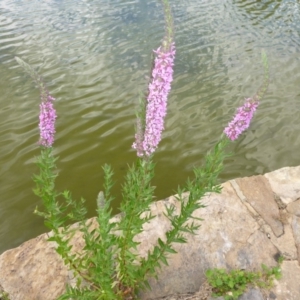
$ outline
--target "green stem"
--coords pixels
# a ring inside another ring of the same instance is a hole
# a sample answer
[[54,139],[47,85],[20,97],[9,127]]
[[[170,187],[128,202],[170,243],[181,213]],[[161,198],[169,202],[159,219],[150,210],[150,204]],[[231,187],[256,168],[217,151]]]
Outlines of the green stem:
[[263,49],[262,54],[262,60],[264,68],[264,81],[258,92],[256,96],[258,100],[261,100],[265,94],[267,90],[269,83],[269,68],[268,59],[265,51]]
[[[123,189],[124,191],[124,200],[125,204],[122,210],[126,213],[126,214],[120,222],[121,224],[120,228],[125,235],[122,237],[120,246],[120,267],[122,275],[124,276],[122,280],[123,284],[132,287],[133,285],[132,279],[128,272],[128,271],[134,260],[133,258],[129,258],[126,254],[132,246],[134,236],[142,231],[142,227],[145,222],[146,221],[140,218],[141,213],[147,210],[152,198],[152,190],[150,182],[153,177],[153,169],[151,161],[152,160],[138,159],[137,166],[133,167],[128,173],[126,182]],[[135,189],[137,190],[132,194],[131,189]]]
[[215,147],[213,151],[207,154],[204,166],[203,168],[195,169],[195,179],[191,182],[186,183],[189,191],[190,189],[190,194],[187,202],[180,197],[179,199],[181,203],[181,211],[179,216],[174,216],[172,209],[168,211],[168,217],[172,224],[172,229],[166,233],[166,243],[159,242],[159,246],[156,246],[146,259],[143,259],[141,265],[142,273],[145,274],[144,281],[147,275],[153,275],[155,268],[159,267],[160,263],[166,252],[171,252],[175,250],[171,247],[172,243],[177,242],[183,243],[187,241],[179,232],[188,232],[192,233],[200,226],[194,225],[191,228],[184,224],[190,219],[193,219],[192,215],[196,209],[203,207],[200,201],[203,196],[209,192],[218,192],[220,187],[214,187],[217,183],[217,178],[222,169],[224,158],[228,156],[224,152],[225,148],[229,142],[227,138],[222,136],[220,140]]

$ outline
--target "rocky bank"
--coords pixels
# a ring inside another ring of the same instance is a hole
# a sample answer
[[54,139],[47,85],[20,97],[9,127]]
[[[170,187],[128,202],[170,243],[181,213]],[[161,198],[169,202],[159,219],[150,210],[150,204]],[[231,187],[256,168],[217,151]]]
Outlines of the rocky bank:
[[[162,269],[159,274],[159,280],[150,280],[152,290],[139,294],[142,300],[160,298],[171,294],[196,293],[205,282],[205,271],[209,268],[245,269],[250,270],[260,269],[262,263],[270,267],[277,264],[276,260],[282,254],[285,258],[282,267],[283,278],[275,282],[275,286],[270,291],[261,291],[257,289],[250,289],[240,299],[251,300],[275,299],[280,300],[300,300],[300,166],[283,168],[263,175],[235,179],[222,184],[223,189],[221,194],[208,194],[202,201],[207,206],[196,211],[195,216],[204,219],[195,236],[188,235],[188,243],[175,245],[178,254],[170,256],[169,266]],[[11,300],[54,300],[62,293],[67,283],[72,283],[73,279],[71,274],[55,251],[55,243],[46,241],[49,234],[46,233],[24,243],[18,247],[4,252],[0,257],[0,287],[8,293]],[[175,197],[172,196],[164,200],[154,202],[150,208],[156,216],[151,222],[145,225],[144,230],[137,238],[140,243],[138,250],[141,255],[146,255],[147,251],[152,248],[158,237],[164,239],[164,234],[170,227],[170,223],[164,215],[165,208],[173,204],[179,212],[180,207]],[[80,251],[84,245],[79,232],[73,239],[74,248]]]

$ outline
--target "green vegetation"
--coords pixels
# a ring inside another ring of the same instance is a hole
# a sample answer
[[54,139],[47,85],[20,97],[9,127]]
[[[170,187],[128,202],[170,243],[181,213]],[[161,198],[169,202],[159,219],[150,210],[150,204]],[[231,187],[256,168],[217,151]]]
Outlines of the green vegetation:
[[0,291],[0,300],[10,300],[9,297],[8,293],[4,292],[5,291]]
[[281,269],[280,267],[283,260],[283,256],[278,259],[278,265],[272,268],[267,267],[266,265],[262,264],[262,271],[255,271],[235,270],[227,271],[224,269],[218,269],[216,268],[207,270],[206,275],[208,282],[213,289],[213,296],[216,297],[223,296],[227,300],[232,300],[236,299],[244,293],[249,286],[260,287],[258,288],[268,289],[272,287],[274,279],[280,279],[282,274],[281,273]]

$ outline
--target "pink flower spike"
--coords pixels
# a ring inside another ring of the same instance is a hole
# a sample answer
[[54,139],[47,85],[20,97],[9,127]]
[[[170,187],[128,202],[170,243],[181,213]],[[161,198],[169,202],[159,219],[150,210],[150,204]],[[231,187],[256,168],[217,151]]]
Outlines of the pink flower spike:
[[54,142],[55,126],[56,112],[53,105],[53,100],[54,102],[55,98],[48,94],[47,97],[42,97],[42,101],[40,105],[39,125],[40,133],[40,139],[39,144],[46,147],[52,147],[52,146]]
[[152,72],[152,78],[148,88],[148,92],[146,110],[145,128],[141,139],[141,134],[136,135],[136,140],[132,147],[137,150],[137,154],[139,157],[150,156],[156,149],[161,139],[162,132],[164,128],[164,120],[167,110],[167,101],[168,95],[171,89],[171,83],[173,79],[173,68],[175,56],[175,45],[173,42],[167,51],[161,47],[153,51],[156,55]]
[[245,101],[244,105],[238,108],[236,114],[233,119],[224,130],[224,132],[230,140],[235,141],[238,137],[238,136],[248,128],[255,112],[259,104],[259,102],[258,101],[251,98],[246,98]]

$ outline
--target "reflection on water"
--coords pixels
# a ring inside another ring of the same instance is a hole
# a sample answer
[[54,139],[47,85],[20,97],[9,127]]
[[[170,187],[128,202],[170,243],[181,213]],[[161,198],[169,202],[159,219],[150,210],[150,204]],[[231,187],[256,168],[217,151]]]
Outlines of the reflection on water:
[[[117,182],[114,190],[116,197],[115,212],[120,198],[119,189],[128,164],[134,163],[136,153],[130,148],[134,138],[135,107],[139,94],[146,90],[151,62],[151,49],[157,48],[164,34],[162,6],[158,0],[109,1],[69,0],[65,1],[53,0],[0,0],[0,7],[0,142],[0,178],[1,182],[0,215],[0,253],[44,231],[43,220],[32,214],[36,205],[40,205],[40,200],[33,195],[32,173],[37,172],[33,157],[38,155],[38,129],[39,91],[14,60],[14,56],[19,56],[34,67],[43,75],[51,93],[57,98],[56,107],[58,114],[55,152],[60,158],[58,164],[60,175],[57,181],[58,189],[71,189],[74,198],[85,197],[90,211],[89,216],[93,215],[96,196],[102,186],[102,164],[109,163],[113,166]],[[267,172],[287,165],[299,165],[298,151],[300,140],[298,132],[300,115],[299,35],[300,27],[299,1],[256,1],[220,0],[204,1],[189,0],[185,1],[173,0],[172,4],[175,21],[175,35],[177,53],[173,87],[169,101],[164,138],[155,157],[157,163],[155,184],[158,199],[167,197],[191,174],[193,165],[201,163],[204,154],[215,142],[238,105],[242,103],[243,98],[253,95],[262,82],[263,71],[260,59],[260,52],[263,47],[269,55],[271,80],[269,89],[248,132],[229,148],[236,154],[227,160],[221,180]]]

